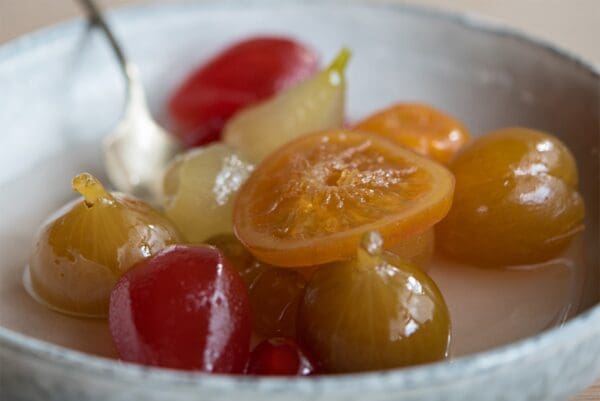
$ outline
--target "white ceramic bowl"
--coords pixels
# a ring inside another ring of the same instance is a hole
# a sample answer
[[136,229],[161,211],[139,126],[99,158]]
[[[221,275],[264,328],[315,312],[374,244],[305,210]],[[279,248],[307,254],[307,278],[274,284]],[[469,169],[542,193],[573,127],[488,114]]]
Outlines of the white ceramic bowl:
[[[0,255],[0,320],[5,327],[0,327],[0,395],[3,400],[50,400],[73,401],[96,400],[314,400],[410,400],[479,401],[564,400],[600,377],[600,288],[598,255],[600,103],[599,70],[563,52],[510,31],[463,17],[379,2],[341,1],[241,1],[214,0],[191,3],[171,3],[124,9],[111,14],[111,20],[132,59],[140,66],[151,104],[158,116],[168,91],[201,59],[243,34],[262,32],[291,34],[317,47],[322,54],[331,55],[343,44],[350,46],[357,56],[350,67],[349,115],[358,117],[398,99],[427,101],[462,118],[475,134],[506,125],[525,125],[557,133],[569,146],[577,157],[587,209],[584,259],[588,269],[581,312],[563,326],[510,345],[443,363],[384,372],[299,379],[260,379],[192,374],[125,364],[63,348],[18,333],[20,326],[42,339],[56,317],[49,312],[47,324],[32,328],[26,312],[31,305],[20,284],[21,269],[26,263],[35,231],[41,220],[70,197],[67,180],[82,169],[102,174],[99,141],[118,118],[123,102],[123,88],[117,68],[103,39],[89,32],[80,20],[28,36],[0,48]],[[96,340],[92,337],[81,336],[81,342]]]

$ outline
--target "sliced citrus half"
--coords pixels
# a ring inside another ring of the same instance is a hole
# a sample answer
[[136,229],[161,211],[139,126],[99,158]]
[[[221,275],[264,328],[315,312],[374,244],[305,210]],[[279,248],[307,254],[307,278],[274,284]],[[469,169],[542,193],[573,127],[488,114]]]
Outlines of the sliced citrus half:
[[293,267],[320,264],[353,257],[363,232],[378,230],[385,240],[394,243],[424,232],[445,216],[451,205],[454,188],[454,177],[443,165],[418,155],[378,135],[346,130],[332,130],[301,137],[280,148],[261,163],[239,192],[234,209],[234,231],[243,244],[260,260],[278,266]]

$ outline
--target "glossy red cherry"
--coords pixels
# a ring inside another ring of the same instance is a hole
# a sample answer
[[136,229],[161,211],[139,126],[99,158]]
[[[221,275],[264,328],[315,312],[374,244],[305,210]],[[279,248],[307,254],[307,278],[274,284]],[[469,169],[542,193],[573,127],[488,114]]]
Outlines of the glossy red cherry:
[[247,373],[255,375],[290,375],[305,376],[319,373],[317,364],[312,356],[292,339],[283,338],[279,337],[265,340],[255,347],[250,356]]
[[191,74],[170,98],[168,107],[175,124],[175,131],[184,145],[189,147],[202,145],[218,140],[225,122],[239,109],[268,97],[286,88],[311,76],[318,69],[318,57],[314,52],[296,41],[281,37],[255,37],[240,42],[224,50]]
[[220,373],[242,373],[248,359],[251,330],[250,309],[246,287],[241,278],[220,251],[211,246],[172,246],[136,265],[121,278],[112,292],[110,301],[109,318],[110,331],[118,353],[123,360],[148,365]]

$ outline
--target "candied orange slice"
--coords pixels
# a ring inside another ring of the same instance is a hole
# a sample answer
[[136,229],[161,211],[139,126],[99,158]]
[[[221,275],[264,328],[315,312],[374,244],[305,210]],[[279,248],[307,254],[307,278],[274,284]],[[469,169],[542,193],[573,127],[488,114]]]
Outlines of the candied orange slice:
[[280,148],[260,164],[239,192],[234,209],[234,229],[237,236],[257,259],[277,266],[292,267],[320,264],[353,257],[363,233],[373,230],[379,231],[385,240],[394,243],[424,232],[447,214],[452,201],[454,186],[454,176],[443,166],[395,144],[383,137],[366,133],[343,130],[332,130],[304,136]]
[[406,147],[422,155],[427,156],[442,163],[447,164],[453,157],[467,142],[470,136],[468,131],[460,121],[428,105],[423,104],[399,103],[372,115],[356,125],[357,129],[374,133],[387,137],[398,144]]

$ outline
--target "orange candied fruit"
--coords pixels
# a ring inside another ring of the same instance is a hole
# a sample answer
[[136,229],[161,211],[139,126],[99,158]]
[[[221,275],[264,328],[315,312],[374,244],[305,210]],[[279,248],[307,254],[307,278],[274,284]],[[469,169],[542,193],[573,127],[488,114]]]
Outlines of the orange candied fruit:
[[445,167],[376,135],[346,130],[332,130],[304,136],[284,146],[260,164],[239,192],[234,209],[234,228],[236,235],[257,259],[276,266],[293,267],[315,265],[348,258],[354,255],[361,237],[367,231],[378,230],[390,245],[424,232],[444,217],[451,206],[455,179]]
[[356,125],[355,129],[371,132],[385,137],[422,155],[429,157],[442,163],[447,164],[458,151],[468,142],[470,135],[465,126],[458,120],[428,105],[408,103],[399,103],[368,117]]
[[454,203],[448,215],[436,228],[436,233],[441,249],[447,254],[458,260],[482,266],[503,266],[543,262],[559,254],[577,233],[583,230],[584,202],[577,189],[577,170],[574,158],[566,146],[555,137],[544,132],[523,128],[506,128],[485,135],[475,140],[451,163],[450,167],[456,178],[456,190]]

